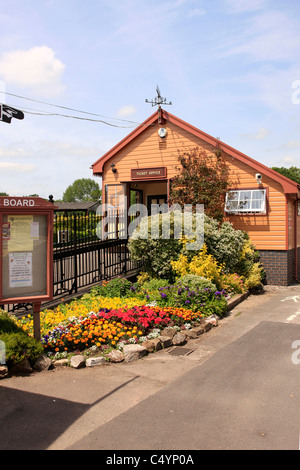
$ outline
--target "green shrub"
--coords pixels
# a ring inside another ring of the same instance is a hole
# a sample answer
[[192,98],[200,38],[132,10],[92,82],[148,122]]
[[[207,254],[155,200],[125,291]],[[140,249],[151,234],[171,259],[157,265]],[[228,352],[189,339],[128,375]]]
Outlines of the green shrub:
[[228,307],[226,300],[224,297],[219,296],[215,298],[206,302],[204,306],[202,307],[201,311],[204,316],[209,316],[214,314],[219,316],[220,317],[224,316],[226,314]]
[[[196,312],[200,311],[205,316],[211,314],[212,309],[215,309],[213,313],[217,310],[223,311],[225,304],[227,309],[227,303],[225,297],[225,292],[213,290],[207,287],[203,288],[196,287],[194,290],[188,286],[183,287],[179,282],[178,284],[160,288],[158,294],[155,299],[157,304],[162,307],[170,307],[185,308]],[[211,309],[207,307],[211,305]]]
[[[154,215],[142,219],[140,224],[134,231],[129,240],[128,246],[132,261],[143,262],[143,270],[152,277],[167,279],[173,283],[175,279],[175,275],[170,262],[177,260],[183,249],[182,238],[183,232],[187,240],[195,239],[196,227],[197,229],[196,221],[200,220],[201,216],[193,215],[189,213],[185,215],[185,225],[183,230],[183,219],[181,211],[171,211],[167,213]],[[198,239],[194,243],[194,248],[200,249],[201,245]]]
[[235,273],[232,274],[228,273],[223,273],[222,275],[221,273],[219,284],[220,282],[220,287],[226,291],[228,293],[242,293],[246,292],[247,288],[245,286],[244,282],[244,278]]
[[154,278],[150,280],[145,282],[144,283],[142,286],[143,290],[150,292],[159,290],[159,288],[164,287],[165,287],[169,284],[168,280],[164,279],[158,279]]
[[129,297],[133,293],[132,289],[133,283],[130,281],[126,279],[122,278],[118,278],[108,281],[105,285],[99,286],[96,288],[98,295],[111,298],[116,297]]
[[[201,249],[204,241],[207,247],[207,254],[212,255],[219,265],[223,265],[226,272],[244,274],[246,270],[250,270],[256,256],[254,247],[243,249],[250,239],[246,232],[234,229],[231,223],[225,221],[220,225],[217,221],[204,214],[204,218],[199,214],[188,213],[184,220],[180,211],[174,211],[168,213],[143,218],[140,224],[135,230],[129,240],[128,245],[132,261],[143,262],[143,270],[152,277],[164,278],[174,283],[175,275],[171,262],[178,261],[180,255],[184,255],[189,263]],[[202,228],[204,231],[204,239],[200,237]],[[188,221],[187,225],[182,222]],[[180,229],[182,233],[179,237]]]
[[5,343],[5,357],[6,363],[9,368],[20,363],[26,358],[32,366],[37,359],[44,351],[42,344],[32,337],[29,336],[23,332],[15,332],[13,333],[4,333],[0,335],[0,340]]
[[137,281],[136,286],[138,287],[143,285],[146,281],[150,281],[152,278],[149,273],[145,272],[140,272],[140,273],[137,277]]
[[205,229],[204,236],[207,247],[208,254],[211,254],[218,263],[224,265],[227,272],[233,273],[236,272],[240,273],[241,268],[240,264],[244,246],[249,237],[244,231],[234,229],[231,223],[227,222],[222,223],[220,227],[217,221],[206,216],[205,217],[204,227]]
[[179,278],[177,282],[183,287],[188,287],[192,290],[199,288],[199,289],[203,289],[207,288],[216,291],[217,289],[216,285],[214,284],[209,280],[201,276],[196,275],[192,274],[187,274]]
[[16,323],[14,319],[9,313],[5,311],[0,309],[0,334],[7,333],[12,333],[23,332],[22,328],[19,327]]
[[5,362],[9,368],[21,362],[26,358],[30,362],[31,366],[44,351],[42,344],[34,338],[27,335],[20,326],[17,325],[13,316],[2,310],[0,310],[0,341],[3,341],[5,345]]
[[259,263],[254,263],[251,268],[245,281],[245,284],[248,289],[253,289],[251,288],[259,287],[262,285],[263,275],[264,273]]

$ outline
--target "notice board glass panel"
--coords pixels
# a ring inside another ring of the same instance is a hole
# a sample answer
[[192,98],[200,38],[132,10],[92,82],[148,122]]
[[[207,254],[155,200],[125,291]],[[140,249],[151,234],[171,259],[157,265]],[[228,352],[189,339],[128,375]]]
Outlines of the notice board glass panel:
[[2,221],[2,298],[25,297],[33,296],[31,297],[47,295],[47,215],[39,214],[22,215],[8,214],[4,214]]

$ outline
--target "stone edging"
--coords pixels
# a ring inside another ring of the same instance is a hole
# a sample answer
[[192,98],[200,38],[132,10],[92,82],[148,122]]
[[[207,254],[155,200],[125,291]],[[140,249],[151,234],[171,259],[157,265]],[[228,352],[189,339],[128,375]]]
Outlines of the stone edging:
[[[70,359],[60,359],[53,362],[45,353],[40,356],[32,368],[27,360],[20,364],[16,372],[27,373],[38,371],[47,370],[64,366],[71,366],[72,368],[79,369],[85,367],[90,367],[112,363],[118,363],[123,362],[127,363],[138,359],[149,353],[155,352],[159,350],[173,346],[181,346],[187,343],[191,339],[195,339],[202,334],[208,331],[213,327],[217,327],[219,319],[216,315],[211,315],[210,317],[204,318],[202,323],[198,326],[188,329],[179,331],[175,328],[171,327],[166,327],[157,338],[150,339],[141,344],[128,344],[123,347],[123,352],[119,350],[113,350],[105,356],[94,356],[87,358],[80,354],[72,356]],[[249,293],[247,292],[243,294],[236,295],[228,301],[228,312],[248,297]],[[0,379],[9,376],[9,371],[5,365],[0,366]]]
[[54,362],[52,366],[56,367],[69,365],[74,368],[78,369],[84,367],[92,367],[97,365],[101,365],[109,363],[131,362],[139,359],[149,353],[155,352],[159,350],[173,346],[181,346],[187,343],[188,339],[194,339],[208,331],[214,326],[218,326],[218,319],[216,316],[212,316],[204,320],[203,324],[190,329],[182,330],[178,331],[176,328],[170,327],[165,328],[157,338],[150,339],[141,344],[128,344],[123,347],[123,352],[119,350],[113,350],[105,356],[95,356],[86,359],[83,355],[76,355],[71,357],[70,360],[66,359],[62,359]]

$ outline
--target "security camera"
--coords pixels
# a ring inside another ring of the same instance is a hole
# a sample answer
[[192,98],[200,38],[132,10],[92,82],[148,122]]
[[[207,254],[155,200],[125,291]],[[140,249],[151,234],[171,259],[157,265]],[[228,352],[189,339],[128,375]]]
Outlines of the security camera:
[[256,179],[259,184],[263,183],[262,182],[262,175],[257,173],[255,176]]

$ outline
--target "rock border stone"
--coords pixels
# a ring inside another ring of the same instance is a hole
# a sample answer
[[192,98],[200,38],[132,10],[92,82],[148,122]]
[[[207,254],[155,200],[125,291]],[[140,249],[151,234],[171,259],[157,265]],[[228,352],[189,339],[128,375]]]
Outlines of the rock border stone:
[[[0,367],[0,379],[8,377],[15,373],[31,373],[37,371],[42,371],[69,366],[75,369],[80,369],[86,367],[92,367],[112,363],[131,362],[139,359],[150,353],[174,346],[180,346],[186,344],[189,340],[194,339],[208,331],[213,327],[217,327],[220,319],[217,315],[211,315],[210,317],[204,318],[202,323],[192,328],[184,330],[184,329],[179,330],[175,327],[167,327],[163,329],[158,337],[150,339],[143,343],[135,344],[128,344],[124,346],[123,351],[113,350],[105,356],[93,356],[86,358],[80,354],[72,356],[68,359],[60,359],[53,361],[44,354],[39,357],[32,368],[28,362],[24,360],[24,364],[20,364],[12,370],[9,370],[5,364]],[[248,297],[249,292],[237,295],[228,301],[228,312]]]

